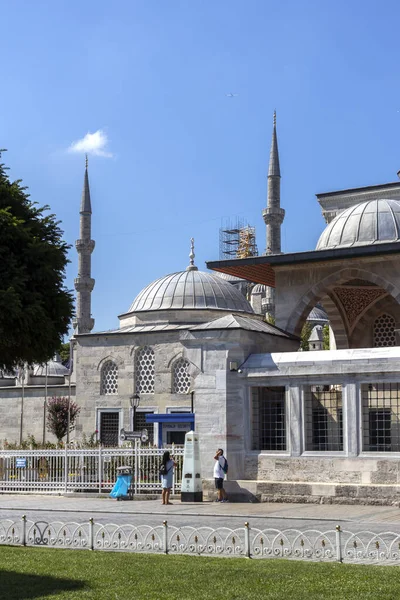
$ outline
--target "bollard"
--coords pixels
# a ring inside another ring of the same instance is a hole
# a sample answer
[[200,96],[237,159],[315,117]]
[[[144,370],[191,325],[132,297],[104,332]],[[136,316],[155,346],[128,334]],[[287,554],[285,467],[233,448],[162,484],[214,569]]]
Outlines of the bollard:
[[168,527],[167,522],[165,519],[163,522],[163,549],[165,554],[168,554]]
[[336,525],[336,548],[337,560],[338,562],[342,562],[342,557],[341,538],[341,529],[340,525]]
[[23,515],[22,518],[22,538],[21,542],[23,546],[26,546],[26,522],[27,520],[26,515]]
[[248,522],[245,522],[244,526],[245,528],[245,533],[244,531],[245,539],[245,557],[247,558],[251,558],[250,541],[250,527]]
[[95,519],[91,518],[89,520],[89,542],[90,550],[94,550],[94,520]]

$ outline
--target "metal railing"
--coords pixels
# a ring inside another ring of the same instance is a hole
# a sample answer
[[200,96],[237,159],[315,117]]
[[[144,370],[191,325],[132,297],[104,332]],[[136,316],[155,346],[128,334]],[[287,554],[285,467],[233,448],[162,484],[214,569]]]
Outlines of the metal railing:
[[[66,493],[79,491],[104,492],[110,491],[117,479],[117,467],[130,466],[133,472],[132,490],[135,494],[157,492],[161,492],[159,469],[164,449],[141,446],[138,441],[133,448],[113,448],[42,450],[0,450],[0,492]],[[173,492],[180,490],[182,475],[183,447],[168,448],[173,455],[177,465],[174,473]]]
[[210,527],[172,526],[165,521],[158,526],[125,524],[121,525],[96,523],[93,518],[85,523],[33,521],[24,516],[18,520],[0,520],[0,545],[44,546],[58,548],[121,551],[131,552],[243,557],[248,558],[280,558],[315,561],[373,564],[400,564],[400,534],[389,531],[377,533],[365,530],[356,532],[341,529],[339,525],[333,530],[322,531],[313,529],[302,531],[295,529],[280,530],[269,528],[261,530],[251,527],[247,521],[243,527],[232,529],[225,527],[214,529]]

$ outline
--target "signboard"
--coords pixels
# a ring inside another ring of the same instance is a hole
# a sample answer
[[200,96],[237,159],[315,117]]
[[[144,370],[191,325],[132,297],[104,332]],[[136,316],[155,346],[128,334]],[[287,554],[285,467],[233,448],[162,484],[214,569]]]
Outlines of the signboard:
[[136,439],[140,439],[142,443],[146,443],[147,442],[149,438],[147,429],[144,429],[140,431],[134,432],[136,431],[126,431],[122,428],[120,431],[120,440],[123,441],[133,441]]
[[201,469],[199,440],[198,436],[195,432],[191,431],[185,434],[184,458],[183,465],[181,491],[181,502],[202,502],[203,500]]
[[16,467],[19,468],[26,468],[27,459],[25,458],[16,458]]

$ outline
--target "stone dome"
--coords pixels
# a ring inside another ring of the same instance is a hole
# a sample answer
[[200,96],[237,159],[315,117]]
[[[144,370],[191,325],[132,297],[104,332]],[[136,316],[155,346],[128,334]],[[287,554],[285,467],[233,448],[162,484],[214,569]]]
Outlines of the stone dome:
[[329,320],[327,314],[323,308],[319,305],[316,305],[311,311],[307,317],[307,321],[318,321],[322,322],[329,323]]
[[[47,376],[51,377],[52,376],[61,377],[69,375],[69,370],[62,364],[60,354],[56,353],[52,360],[48,361],[47,366]],[[46,364],[42,365],[36,364],[33,369],[33,376],[46,377]]]
[[367,245],[400,241],[400,202],[389,199],[372,200],[358,204],[347,209],[338,215],[333,220],[325,229],[319,239],[316,250],[320,250],[356,246]]
[[171,274],[154,281],[140,292],[129,309],[130,313],[149,311],[191,309],[206,309],[237,312],[254,313],[253,309],[242,293],[227,281],[216,275],[206,272],[198,271],[197,267],[191,266],[184,271]]

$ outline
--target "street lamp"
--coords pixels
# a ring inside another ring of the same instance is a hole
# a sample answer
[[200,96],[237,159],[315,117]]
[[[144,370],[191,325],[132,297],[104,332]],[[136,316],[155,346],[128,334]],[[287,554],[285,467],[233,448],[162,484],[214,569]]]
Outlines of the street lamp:
[[138,407],[140,403],[140,397],[138,393],[134,394],[135,395],[130,396],[130,403],[133,410],[133,425],[132,430],[135,431],[136,417],[136,410]]

